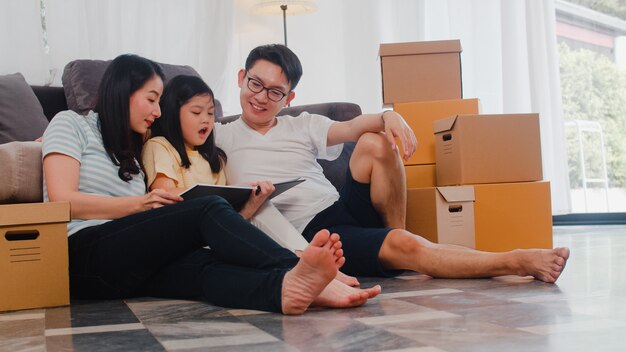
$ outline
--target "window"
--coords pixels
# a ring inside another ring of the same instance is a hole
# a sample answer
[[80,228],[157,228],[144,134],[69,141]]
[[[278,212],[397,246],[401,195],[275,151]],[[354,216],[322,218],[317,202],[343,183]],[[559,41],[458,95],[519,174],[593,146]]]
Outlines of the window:
[[556,0],[557,35],[566,142],[572,209],[572,213],[593,213],[626,212],[626,2],[599,0],[573,0],[569,2]]

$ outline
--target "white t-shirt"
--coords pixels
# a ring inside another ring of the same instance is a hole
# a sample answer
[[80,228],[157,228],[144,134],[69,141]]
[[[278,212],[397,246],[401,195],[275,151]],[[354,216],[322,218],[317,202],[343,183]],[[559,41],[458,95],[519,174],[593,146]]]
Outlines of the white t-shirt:
[[323,170],[315,159],[335,160],[343,150],[343,144],[327,147],[328,128],[335,122],[325,116],[310,114],[305,112],[296,117],[288,116],[277,117],[277,124],[264,135],[255,131],[240,119],[224,125],[216,124],[215,128],[216,144],[226,152],[228,159],[226,168],[227,182],[233,184],[267,180],[274,182],[284,181],[302,176],[306,181],[274,198],[272,202],[281,212],[299,231],[303,230],[313,217],[336,201],[339,197],[338,192],[323,174]]

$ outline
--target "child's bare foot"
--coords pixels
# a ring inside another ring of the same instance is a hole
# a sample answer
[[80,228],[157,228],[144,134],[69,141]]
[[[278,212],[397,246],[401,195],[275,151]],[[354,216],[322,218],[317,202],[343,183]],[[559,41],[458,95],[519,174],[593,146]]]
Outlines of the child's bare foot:
[[331,234],[326,230],[321,230],[314,237],[307,248],[304,250],[297,265],[284,276],[282,288],[282,310],[284,314],[303,314],[309,306],[320,294],[333,279],[337,275],[338,269],[346,261],[342,254],[341,243],[337,234]]
[[360,287],[360,283],[356,277],[350,276],[340,271],[336,275],[335,279],[351,287]]
[[521,269],[520,276],[530,275],[539,280],[550,283],[554,283],[562,273],[570,254],[568,247],[559,247],[550,250],[546,249],[541,249],[519,250],[519,262]]
[[347,308],[360,306],[366,303],[368,299],[375,297],[381,292],[381,286],[377,285],[371,288],[363,289],[351,287],[337,280],[332,280],[328,285],[313,302],[313,305],[318,306],[337,308]]

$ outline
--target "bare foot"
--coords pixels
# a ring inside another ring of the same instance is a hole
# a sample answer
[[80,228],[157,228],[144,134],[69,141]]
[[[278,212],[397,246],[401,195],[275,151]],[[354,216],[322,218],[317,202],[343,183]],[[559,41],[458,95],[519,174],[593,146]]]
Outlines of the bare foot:
[[360,287],[360,283],[356,277],[350,276],[340,271],[336,275],[335,279],[351,287]]
[[549,250],[547,249],[540,249],[520,250],[519,253],[521,276],[530,275],[539,280],[550,283],[554,283],[562,273],[570,254],[569,248],[565,247],[560,247]]
[[345,261],[341,247],[341,243],[337,234],[331,234],[326,230],[322,230],[317,233],[303,252],[297,265],[284,276],[282,288],[282,310],[284,314],[303,314],[309,306],[314,300],[326,287],[333,279],[337,275],[338,269]]
[[318,306],[337,308],[347,308],[360,306],[366,303],[368,299],[375,297],[381,292],[381,286],[377,285],[371,288],[363,289],[351,287],[337,280],[332,280],[328,285],[313,302],[313,305]]

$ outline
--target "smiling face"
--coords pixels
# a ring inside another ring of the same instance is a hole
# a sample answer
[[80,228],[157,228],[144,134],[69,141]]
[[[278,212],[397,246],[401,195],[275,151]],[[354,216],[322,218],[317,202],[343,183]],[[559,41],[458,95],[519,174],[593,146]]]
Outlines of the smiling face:
[[158,118],[161,114],[159,104],[159,100],[163,91],[163,82],[159,76],[155,75],[140,88],[131,95],[129,104],[130,114],[130,127],[133,131],[144,135],[157,117]]
[[[267,131],[275,124],[275,115],[295,97],[295,93],[290,90],[290,85],[281,67],[266,60],[258,60],[248,71],[240,70],[238,78],[238,82],[240,89],[240,101],[242,109],[242,120],[249,126],[255,130],[263,132]],[[277,102],[268,99],[268,89],[275,89],[287,94],[285,97]],[[262,89],[257,93],[253,92],[248,85],[249,77],[267,89]]]
[[198,146],[204,144],[212,131],[214,126],[214,102],[210,95],[207,94],[203,95],[197,95],[188,100],[180,109],[180,121],[182,134],[186,148],[193,150]]

